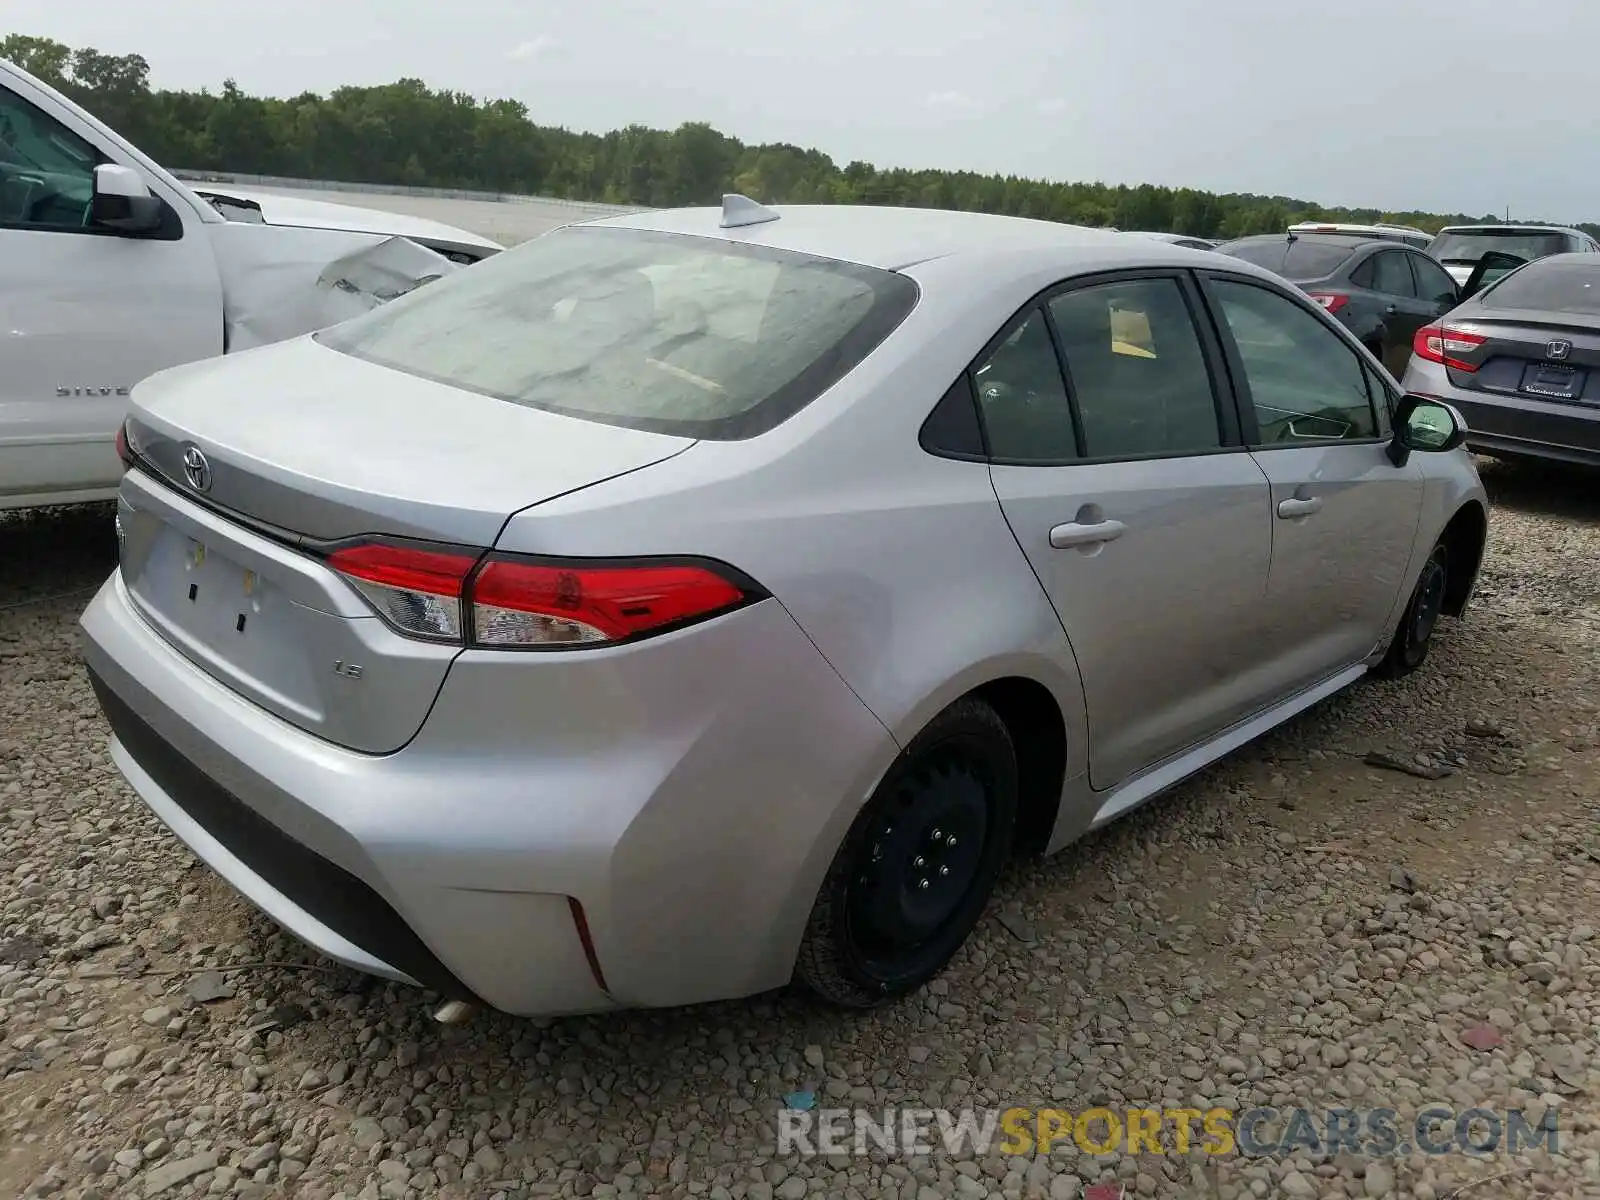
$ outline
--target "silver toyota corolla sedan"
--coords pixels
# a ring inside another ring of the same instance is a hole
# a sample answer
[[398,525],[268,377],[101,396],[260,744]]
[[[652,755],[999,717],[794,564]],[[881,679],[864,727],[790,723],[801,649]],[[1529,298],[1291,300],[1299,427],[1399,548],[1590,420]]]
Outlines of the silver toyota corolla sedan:
[[1241,261],[1108,232],[986,215],[857,207],[763,207],[733,196],[721,208],[646,213],[562,229],[318,335],[159,374],[137,387],[122,438],[121,563],[84,614],[87,658],[122,774],[170,829],[242,894],[314,947],[350,966],[516,1014],[557,1014],[737,997],[800,980],[828,999],[859,1007],[909,991],[942,969],[978,921],[1009,853],[1058,849],[1374,669],[1400,674],[1422,663],[1436,619],[1468,604],[1484,543],[1488,508],[1452,409],[1408,397],[1337,323],[1286,283]]

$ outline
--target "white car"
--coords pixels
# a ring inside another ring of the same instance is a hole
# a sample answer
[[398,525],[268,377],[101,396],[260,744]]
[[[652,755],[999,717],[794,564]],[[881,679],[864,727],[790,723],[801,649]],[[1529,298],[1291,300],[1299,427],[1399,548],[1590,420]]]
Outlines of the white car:
[[0,476],[0,509],[109,499],[122,473],[113,442],[133,386],[157,370],[310,331],[503,248],[493,241],[441,223],[354,207],[212,186],[192,189],[56,90],[13,65],[0,60]]
[[1327,233],[1369,237],[1389,241],[1398,241],[1418,249],[1426,249],[1434,236],[1416,227],[1381,222],[1370,224],[1323,222],[1302,222],[1289,226],[1287,232],[1292,234]]

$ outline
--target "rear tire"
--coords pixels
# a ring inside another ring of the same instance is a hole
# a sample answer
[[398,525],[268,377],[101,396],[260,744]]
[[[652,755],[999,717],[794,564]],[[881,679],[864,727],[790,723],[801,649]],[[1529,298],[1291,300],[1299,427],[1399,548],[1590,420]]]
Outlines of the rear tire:
[[1423,567],[1390,646],[1376,673],[1386,679],[1398,679],[1417,669],[1426,659],[1448,587],[1449,575],[1449,558],[1447,546],[1442,540],[1433,549]]
[[809,920],[796,965],[796,977],[820,997],[844,1007],[867,1008],[908,993],[935,976],[954,955],[980,920],[1011,847],[1017,809],[1017,768],[1013,744],[1005,723],[986,702],[964,698],[938,714],[901,754],[852,825],[825,878]]

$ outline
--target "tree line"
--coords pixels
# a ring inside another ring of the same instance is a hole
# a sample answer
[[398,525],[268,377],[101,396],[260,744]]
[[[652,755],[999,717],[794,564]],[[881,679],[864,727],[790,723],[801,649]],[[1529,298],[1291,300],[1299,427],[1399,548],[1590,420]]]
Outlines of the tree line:
[[[0,39],[0,55],[65,93],[164,165],[203,171],[521,193],[655,207],[714,203],[729,190],[766,202],[863,203],[982,211],[1129,230],[1173,231],[1199,237],[1230,238],[1281,230],[1296,221],[1398,222],[1433,231],[1446,224],[1492,221],[1497,217],[1330,207],[1295,198],[1158,186],[1059,182],[965,171],[886,169],[858,160],[841,167],[823,151],[783,143],[747,144],[702,122],[688,122],[671,131],[636,125],[600,134],[538,124],[523,103],[431,88],[418,79],[280,98],[248,95],[229,78],[219,92],[151,88],[148,62],[139,54],[115,55],[15,33]],[[1600,225],[1582,225],[1598,237]]]

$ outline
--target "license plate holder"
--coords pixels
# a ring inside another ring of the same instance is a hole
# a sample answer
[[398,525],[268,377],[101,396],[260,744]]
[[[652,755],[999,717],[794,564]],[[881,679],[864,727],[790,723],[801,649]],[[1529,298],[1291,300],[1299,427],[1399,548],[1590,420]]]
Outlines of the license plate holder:
[[1567,401],[1575,400],[1582,394],[1587,373],[1571,366],[1543,363],[1532,363],[1525,368],[1520,388],[1523,393],[1544,398]]
[[246,636],[252,616],[260,613],[266,586],[259,574],[212,550],[203,543],[189,537],[184,548],[183,569],[176,582],[180,595],[176,608],[193,612],[195,616],[182,623],[219,633],[223,624],[231,625],[233,635]]

